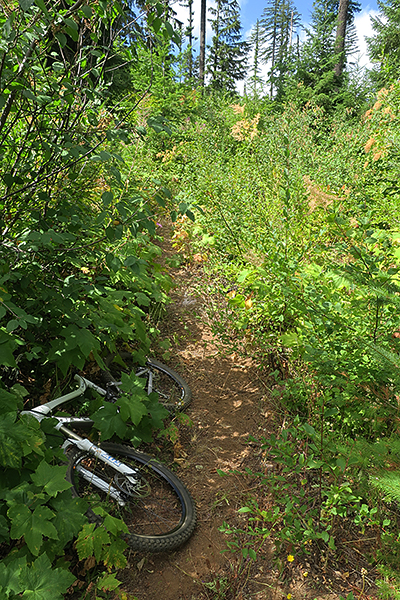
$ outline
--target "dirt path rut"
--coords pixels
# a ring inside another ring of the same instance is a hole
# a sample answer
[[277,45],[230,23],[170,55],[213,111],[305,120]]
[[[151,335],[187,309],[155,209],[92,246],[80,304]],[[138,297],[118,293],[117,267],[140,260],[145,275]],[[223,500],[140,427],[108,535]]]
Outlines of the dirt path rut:
[[245,588],[249,589],[249,577],[253,577],[252,594],[253,599],[269,598],[270,572],[267,546],[262,553],[266,559],[255,572],[238,572],[238,555],[221,552],[230,538],[218,530],[225,522],[240,524],[241,517],[236,512],[242,506],[254,483],[249,477],[233,473],[222,477],[220,472],[242,471],[247,467],[257,471],[260,467],[260,451],[248,444],[249,435],[258,436],[268,422],[268,404],[265,388],[257,374],[251,358],[241,359],[235,355],[222,356],[215,342],[206,313],[204,293],[199,293],[201,269],[194,265],[179,270],[175,275],[176,286],[172,302],[168,307],[168,316],[162,322],[162,337],[171,341],[171,365],[186,379],[193,392],[193,402],[186,412],[194,425],[181,429],[180,438],[174,447],[174,459],[178,475],[185,483],[195,500],[198,514],[198,523],[194,534],[184,547],[169,555],[131,556],[129,569],[125,571],[125,587],[139,600],[193,600],[213,598],[241,598]]

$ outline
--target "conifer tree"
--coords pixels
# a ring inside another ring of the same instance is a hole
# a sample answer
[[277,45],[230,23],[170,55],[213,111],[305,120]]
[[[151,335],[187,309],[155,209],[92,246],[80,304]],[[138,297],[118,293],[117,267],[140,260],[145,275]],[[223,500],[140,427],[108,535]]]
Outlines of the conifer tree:
[[193,33],[194,29],[194,17],[193,4],[194,0],[185,0],[180,3],[182,7],[188,8],[189,12],[188,18],[187,25],[183,33],[188,42],[186,47],[183,53],[184,69],[185,73],[185,79],[191,80],[194,75],[193,43],[194,39]]
[[377,2],[380,13],[377,17],[371,19],[373,29],[376,36],[367,39],[369,55],[375,65],[371,73],[371,78],[381,87],[393,79],[398,78],[400,70],[400,0],[378,0]]
[[210,76],[210,86],[215,89],[230,91],[234,91],[236,82],[245,78],[247,71],[247,66],[248,44],[241,39],[240,7],[237,0],[217,0],[215,7],[209,9],[214,18],[210,20],[213,33],[212,43],[209,47],[209,54],[207,64],[207,72]]
[[261,21],[257,20],[248,40],[249,44],[249,48],[253,51],[253,62],[252,66],[251,75],[249,78],[251,90],[256,97],[258,89],[262,89],[264,81],[260,75],[261,71],[260,63],[261,65],[261,31],[260,22]]
[[291,69],[293,63],[292,40],[294,32],[297,28],[300,22],[300,15],[291,0],[268,0],[268,3],[264,10],[260,21],[261,29],[262,59],[266,64],[270,65],[269,77],[271,98],[274,94],[274,91],[279,94],[282,90],[286,76]]
[[[346,15],[339,15],[339,0],[315,0],[311,20],[311,26],[307,31],[307,39],[302,45],[300,58],[297,69],[296,79],[312,92],[312,96],[317,103],[323,106],[330,106],[334,100],[341,92],[343,83],[342,74],[346,66],[348,57],[356,50],[356,38],[354,24],[354,16],[361,8],[358,0],[348,0]],[[343,19],[345,19],[345,27],[343,27]]]

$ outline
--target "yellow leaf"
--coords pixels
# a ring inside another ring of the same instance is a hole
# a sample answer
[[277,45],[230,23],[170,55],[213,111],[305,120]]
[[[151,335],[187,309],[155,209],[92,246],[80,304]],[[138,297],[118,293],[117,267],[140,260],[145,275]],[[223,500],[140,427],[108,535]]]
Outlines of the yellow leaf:
[[253,305],[251,297],[249,296],[245,301],[245,307],[246,309],[250,309],[252,306]]

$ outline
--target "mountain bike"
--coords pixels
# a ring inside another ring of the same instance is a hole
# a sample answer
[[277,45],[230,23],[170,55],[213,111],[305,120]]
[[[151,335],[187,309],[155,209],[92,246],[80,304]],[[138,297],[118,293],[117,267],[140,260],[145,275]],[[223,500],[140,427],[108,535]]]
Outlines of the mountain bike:
[[192,400],[191,390],[187,384],[173,369],[154,359],[148,358],[144,366],[136,366],[131,354],[128,352],[111,353],[105,360],[106,370],[101,372],[101,376],[102,382],[108,386],[113,387],[115,394],[121,383],[121,376],[123,372],[128,374],[135,372],[136,376],[145,380],[145,384],[144,388],[147,394],[154,392],[158,393],[160,402],[170,411],[181,410],[185,410]]
[[[82,397],[87,389],[92,389],[109,401],[117,402],[121,394],[116,381],[112,381],[104,388],[84,377],[75,374],[78,387],[71,392],[30,410],[22,411],[40,421],[51,417],[57,421],[54,427],[63,437],[62,447],[68,461],[66,477],[71,484],[72,495],[82,497],[89,503],[88,519],[101,525],[101,519],[95,512],[96,506],[105,505],[108,513],[123,520],[129,531],[125,539],[133,550],[156,552],[173,550],[188,540],[195,528],[196,512],[194,503],[188,491],[176,475],[157,460],[130,447],[113,443],[105,443],[98,446],[88,439],[77,434],[76,430],[90,428],[93,422],[89,417],[53,416],[52,411],[75,398]],[[139,367],[140,376],[146,379],[146,391],[159,389],[152,386],[160,373],[163,380],[168,376],[174,383],[171,389],[180,388],[184,403],[189,390],[187,384],[173,371],[158,362],[149,360],[143,372]],[[173,403],[171,393],[165,385],[162,392],[167,403]],[[75,432],[66,426],[74,427]],[[105,379],[111,376],[109,371]]]

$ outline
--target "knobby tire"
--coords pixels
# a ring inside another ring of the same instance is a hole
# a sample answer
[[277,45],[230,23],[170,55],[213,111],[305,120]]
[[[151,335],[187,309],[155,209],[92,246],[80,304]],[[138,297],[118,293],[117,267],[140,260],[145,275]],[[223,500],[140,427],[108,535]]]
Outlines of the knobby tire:
[[[92,509],[101,504],[112,516],[122,519],[130,531],[124,538],[133,550],[153,552],[171,551],[187,541],[194,531],[196,520],[196,512],[194,503],[187,489],[171,471],[155,459],[143,453],[119,444],[108,443],[101,446],[103,450],[121,462],[135,469],[140,475],[140,483],[134,486],[114,468],[105,464],[96,457],[86,452],[76,450],[72,452],[67,471],[67,479],[72,485],[72,494],[86,499],[91,507],[88,513],[89,521],[98,522],[99,518]],[[121,491],[124,496],[125,505],[121,506],[117,501],[83,477],[77,469],[78,464],[108,483],[108,486]]]

